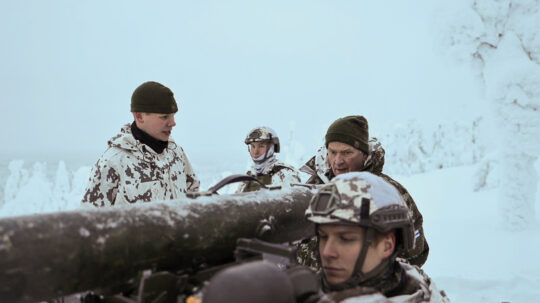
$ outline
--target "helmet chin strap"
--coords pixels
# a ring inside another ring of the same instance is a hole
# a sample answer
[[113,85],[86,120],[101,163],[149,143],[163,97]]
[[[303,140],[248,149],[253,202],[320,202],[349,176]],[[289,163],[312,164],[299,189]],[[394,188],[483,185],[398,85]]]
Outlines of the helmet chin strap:
[[363,275],[362,268],[365,262],[366,256],[367,256],[368,248],[372,245],[374,238],[375,233],[373,228],[367,228],[365,233],[365,237],[364,237],[362,249],[356,261],[355,268],[353,273],[353,277],[356,273]]

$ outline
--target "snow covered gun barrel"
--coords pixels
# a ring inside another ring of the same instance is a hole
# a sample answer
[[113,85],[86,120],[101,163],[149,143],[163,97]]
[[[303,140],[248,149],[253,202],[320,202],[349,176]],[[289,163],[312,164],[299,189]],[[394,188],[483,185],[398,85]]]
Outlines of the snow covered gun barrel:
[[120,291],[143,270],[181,272],[189,272],[233,261],[237,238],[256,238],[275,243],[287,242],[310,236],[313,231],[309,223],[304,218],[304,212],[313,194],[313,190],[299,187],[287,190],[263,191],[244,194],[200,196],[195,199],[187,198],[165,202],[155,202],[122,208],[106,208],[6,218],[0,220],[0,302],[35,302],[95,289]]

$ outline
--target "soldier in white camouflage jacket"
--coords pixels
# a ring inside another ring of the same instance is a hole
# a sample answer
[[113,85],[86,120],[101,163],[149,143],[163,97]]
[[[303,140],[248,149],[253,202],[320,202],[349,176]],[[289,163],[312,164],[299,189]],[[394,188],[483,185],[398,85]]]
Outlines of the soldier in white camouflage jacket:
[[177,111],[177,105],[172,91],[158,82],[144,82],[134,91],[131,101],[131,110],[135,121],[124,126],[119,133],[108,141],[108,148],[97,162],[92,171],[89,184],[83,198],[82,204],[92,204],[97,207],[125,205],[140,202],[148,202],[158,200],[168,200],[177,198],[189,191],[198,191],[200,184],[183,149],[170,138],[171,132],[175,124],[174,116]]
[[[256,178],[262,183],[269,186],[275,186],[288,187],[292,184],[301,182],[298,171],[293,167],[277,159],[275,154],[280,152],[280,145],[279,138],[274,130],[268,127],[258,127],[251,130],[246,137],[244,143],[248,146],[248,150],[254,163],[247,174]],[[261,189],[258,183],[251,181],[241,185],[237,192],[248,192]]]

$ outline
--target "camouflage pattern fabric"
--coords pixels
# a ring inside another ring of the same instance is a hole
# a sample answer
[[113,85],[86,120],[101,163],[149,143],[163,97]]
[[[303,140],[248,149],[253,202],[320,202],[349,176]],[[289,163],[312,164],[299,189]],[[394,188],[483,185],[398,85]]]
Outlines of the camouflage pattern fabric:
[[83,205],[93,205],[99,207],[125,205],[141,202],[147,202],[155,200],[168,200],[177,198],[189,191],[198,191],[200,183],[195,174],[185,152],[173,140],[169,140],[168,147],[160,154],[135,139],[132,134],[130,124],[122,127],[121,132],[108,141],[108,148],[93,167],[88,186],[82,201]]
[[360,298],[362,303],[385,303],[390,302],[386,297],[376,290],[370,287],[357,286],[359,287],[352,288],[337,292],[332,292],[325,294],[328,299],[327,301],[317,302],[318,303],[325,303],[329,302],[334,303],[339,302],[343,302],[350,299],[354,302],[358,302],[354,299]]
[[297,263],[303,266],[309,267],[313,272],[319,272],[321,269],[319,262],[319,256],[318,243],[316,237],[296,243],[292,243],[297,245],[297,252],[296,259]]
[[258,127],[256,128],[255,128],[250,131],[245,139],[245,144],[249,144],[253,142],[272,141],[272,139],[277,137],[276,133],[270,128],[268,127]]
[[[370,152],[366,161],[363,171],[368,171],[383,178],[388,182],[395,186],[398,191],[409,208],[415,230],[415,247],[407,253],[398,256],[408,260],[413,265],[421,266],[426,262],[429,252],[429,247],[424,235],[423,226],[423,218],[413,199],[406,189],[398,182],[382,172],[384,166],[385,152],[380,142],[375,138],[369,139],[369,148]],[[326,156],[327,152],[324,146],[318,150],[316,155],[309,160],[300,170],[311,175],[306,184],[324,184],[329,182],[322,181],[325,179],[330,180],[335,176],[332,171],[330,166],[326,160]],[[299,258],[307,262],[314,257],[300,256]],[[309,267],[315,267],[315,264],[301,262]],[[301,248],[298,250],[306,250]]]
[[[298,172],[295,168],[280,161],[275,158],[270,161],[261,174],[258,174],[253,166],[247,173],[248,175],[257,177],[256,178],[264,184],[270,186],[280,186],[283,188],[289,187],[293,184],[301,183],[300,177]],[[260,189],[259,185],[254,182],[245,182],[238,188],[237,193],[255,191]]]
[[[399,192],[394,187],[381,177],[368,172],[351,172],[334,178],[330,184],[320,189],[316,196],[326,195],[330,195],[329,200],[325,204],[323,213],[319,213],[309,206],[305,213],[306,217],[309,221],[320,224],[326,224],[347,222],[366,227],[372,227],[382,232],[387,228],[387,220],[391,221],[394,225],[400,223],[404,226],[410,226],[411,220],[409,211]],[[370,218],[381,209],[392,210],[392,214],[386,212],[393,219],[386,219],[386,215],[375,220]],[[361,211],[362,205],[365,200],[369,201],[369,213],[364,214],[369,218],[361,219]],[[412,235],[412,229],[408,232]],[[397,215],[395,219],[392,215]]]
[[327,154],[327,150],[325,146],[321,146],[317,151],[315,156],[314,156],[299,169],[302,172],[306,173],[311,176],[306,182],[306,184],[325,184],[329,182],[334,176],[333,171],[332,173],[331,168],[326,160]]
[[[326,293],[334,302],[343,302],[349,300],[356,302],[364,302],[364,298],[368,302],[415,303],[425,302],[438,303],[449,303],[450,301],[444,292],[438,289],[429,276],[423,272],[420,268],[401,261],[394,261],[385,274],[369,285],[362,285],[355,288],[347,289],[342,291]],[[374,297],[374,290],[379,295]]]

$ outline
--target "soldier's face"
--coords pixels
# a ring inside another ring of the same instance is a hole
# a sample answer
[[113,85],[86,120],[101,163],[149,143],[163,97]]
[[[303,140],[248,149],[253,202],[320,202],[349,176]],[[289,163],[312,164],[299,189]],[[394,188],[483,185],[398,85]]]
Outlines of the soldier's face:
[[256,159],[265,154],[269,147],[268,143],[264,142],[254,142],[250,144],[249,149],[250,154],[253,159]]
[[362,152],[347,144],[339,142],[330,142],[328,145],[327,161],[328,161],[335,176],[345,173],[357,171],[362,171],[366,157]]
[[174,117],[176,115],[173,113],[169,114],[147,113],[133,113],[139,128],[154,138],[158,140],[164,141],[168,141],[172,131],[173,127],[176,125]]
[[[328,283],[335,285],[344,282],[350,278],[354,272],[357,259],[362,249],[365,229],[358,226],[331,224],[320,224],[317,229],[317,234],[319,241],[319,252],[321,257],[322,267]],[[362,267],[362,272],[367,273],[381,263],[383,259],[391,255],[386,249],[386,240],[382,239],[368,248],[367,254]]]

